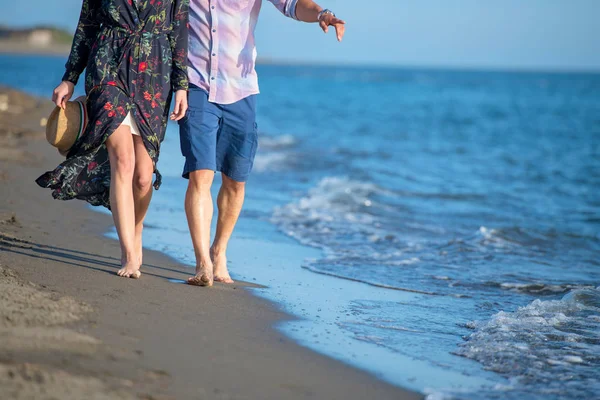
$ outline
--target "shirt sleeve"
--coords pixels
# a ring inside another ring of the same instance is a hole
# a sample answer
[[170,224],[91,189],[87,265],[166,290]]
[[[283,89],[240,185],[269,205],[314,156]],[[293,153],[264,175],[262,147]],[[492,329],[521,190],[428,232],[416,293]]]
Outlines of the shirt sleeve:
[[100,26],[98,15],[100,8],[100,0],[83,0],[79,21],[77,26],[68,60],[65,66],[66,70],[62,80],[71,82],[76,85],[79,77],[87,65],[90,50],[96,39]]
[[278,10],[286,16],[293,19],[298,20],[296,13],[296,7],[298,0],[269,0]]
[[189,4],[189,0],[174,0],[174,11],[172,25],[172,29],[169,35],[169,39],[172,52],[172,62],[171,85],[174,91],[181,90],[188,90],[189,85],[187,71],[188,43]]

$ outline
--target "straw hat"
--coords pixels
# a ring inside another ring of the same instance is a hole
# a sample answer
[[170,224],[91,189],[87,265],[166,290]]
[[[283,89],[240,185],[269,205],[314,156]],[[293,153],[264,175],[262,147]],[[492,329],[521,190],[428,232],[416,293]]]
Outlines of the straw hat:
[[82,134],[87,124],[88,118],[85,103],[85,97],[81,96],[74,101],[68,101],[64,110],[59,107],[54,109],[48,118],[46,126],[46,136],[47,140],[52,146],[56,147],[61,155],[66,156],[73,145]]

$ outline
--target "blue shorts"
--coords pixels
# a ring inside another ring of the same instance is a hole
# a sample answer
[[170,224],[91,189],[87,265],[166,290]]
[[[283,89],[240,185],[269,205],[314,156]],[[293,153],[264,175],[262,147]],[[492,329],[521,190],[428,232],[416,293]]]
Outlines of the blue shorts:
[[179,121],[181,150],[186,160],[182,176],[189,180],[189,173],[198,170],[207,170],[220,171],[229,178],[239,182],[245,182],[248,178],[252,168],[258,144],[256,118],[256,95],[250,96],[232,104],[221,105],[209,102],[207,92],[197,86],[191,85],[188,92],[188,109],[185,117]]

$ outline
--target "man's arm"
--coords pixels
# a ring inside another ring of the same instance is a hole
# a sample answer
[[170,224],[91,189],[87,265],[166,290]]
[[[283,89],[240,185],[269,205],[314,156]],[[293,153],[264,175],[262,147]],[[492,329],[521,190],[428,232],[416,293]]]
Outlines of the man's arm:
[[337,40],[341,41],[344,35],[345,29],[345,23],[343,20],[339,19],[329,10],[325,10],[313,1],[311,0],[268,0],[276,6],[278,10],[288,17],[305,22],[313,23],[318,22],[323,31],[327,34],[329,25],[335,27]]
[[337,40],[341,41],[344,35],[345,29],[345,22],[337,17],[330,10],[325,10],[312,0],[297,0],[295,13],[298,20],[310,23],[318,22],[323,31],[327,34],[329,25],[335,27]]

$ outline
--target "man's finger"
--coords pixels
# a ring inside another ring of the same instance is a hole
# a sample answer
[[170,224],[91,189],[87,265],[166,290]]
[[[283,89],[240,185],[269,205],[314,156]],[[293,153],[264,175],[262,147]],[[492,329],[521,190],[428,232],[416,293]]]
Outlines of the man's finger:
[[346,22],[338,18],[334,17],[329,21],[329,25],[344,24]]
[[337,24],[335,25],[334,25],[336,33],[337,40],[341,42],[343,38],[345,30],[345,25],[341,24]]
[[322,30],[326,33],[327,33],[327,25],[325,21],[323,20],[322,19],[319,23],[320,26]]

